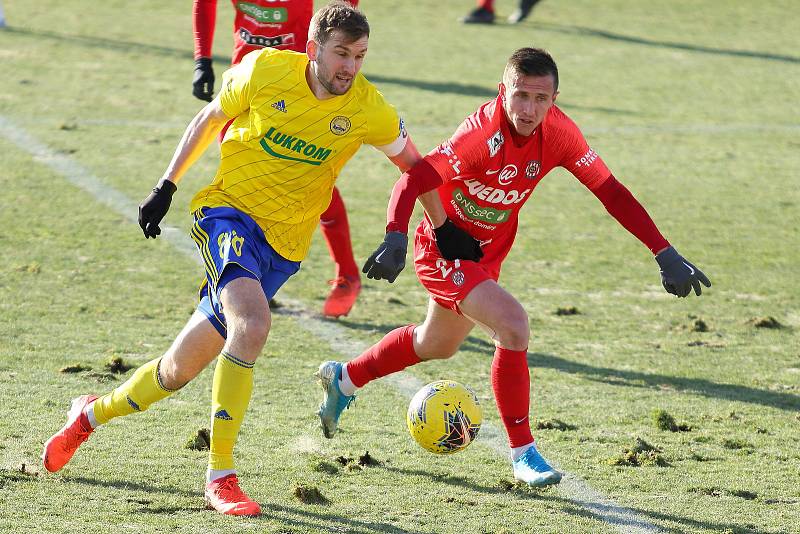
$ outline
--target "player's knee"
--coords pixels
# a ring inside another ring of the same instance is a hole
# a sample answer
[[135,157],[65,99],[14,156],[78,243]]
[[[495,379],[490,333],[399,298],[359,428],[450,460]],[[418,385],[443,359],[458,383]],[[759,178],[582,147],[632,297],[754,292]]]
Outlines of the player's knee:
[[158,380],[161,386],[169,390],[176,390],[183,387],[196,377],[202,369],[189,368],[167,358],[163,358],[160,363],[158,370]]
[[451,357],[458,351],[459,343],[433,335],[428,335],[426,331],[419,328],[415,330],[414,348],[417,355],[421,360],[443,359],[447,359]]
[[528,317],[524,310],[520,310],[513,313],[509,313],[498,327],[496,334],[496,340],[504,347],[513,350],[523,350],[528,347],[530,335],[529,322]]
[[268,309],[263,310],[254,310],[239,314],[228,318],[228,335],[229,341],[234,341],[239,344],[244,344],[258,351],[266,342],[271,324],[271,320]]

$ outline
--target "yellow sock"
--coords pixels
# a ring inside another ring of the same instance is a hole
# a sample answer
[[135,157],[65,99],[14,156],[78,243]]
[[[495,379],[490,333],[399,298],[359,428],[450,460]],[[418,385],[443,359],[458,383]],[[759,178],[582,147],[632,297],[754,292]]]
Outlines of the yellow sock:
[[103,424],[115,417],[124,416],[136,412],[144,411],[153,403],[167,397],[175,391],[165,388],[160,382],[158,375],[158,370],[161,359],[160,357],[145,364],[136,370],[134,374],[124,383],[109,393],[97,399],[93,406],[94,415],[98,423]]
[[244,416],[250,400],[253,384],[253,363],[246,362],[228,353],[223,351],[217,360],[213,381],[212,392],[212,411],[209,460],[209,470],[227,470],[234,469],[233,451]]

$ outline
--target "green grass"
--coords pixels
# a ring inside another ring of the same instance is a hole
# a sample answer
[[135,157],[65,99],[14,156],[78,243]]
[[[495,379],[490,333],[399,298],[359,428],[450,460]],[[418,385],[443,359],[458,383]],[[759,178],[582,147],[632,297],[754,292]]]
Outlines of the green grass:
[[[552,51],[562,72],[559,101],[618,177],[635,193],[676,247],[706,272],[715,285],[700,298],[673,299],[662,291],[655,262],[568,173],[554,170],[522,213],[520,233],[500,282],[523,302],[531,319],[532,414],[535,422],[559,420],[574,429],[545,428],[534,432],[545,456],[665,532],[791,532],[800,520],[800,454],[797,450],[800,403],[800,299],[798,295],[798,113],[800,66],[792,2],[709,1],[705,2],[543,2],[521,26],[465,27],[455,21],[472,6],[463,2],[364,2],[373,30],[365,72],[404,116],[416,144],[425,152],[446,137],[483,101],[492,98],[507,55],[520,46],[539,45]],[[237,451],[244,488],[266,509],[261,519],[233,520],[203,510],[201,492],[206,453],[184,448],[198,429],[208,426],[211,373],[207,371],[180,392],[138,416],[113,423],[97,432],[62,473],[50,476],[39,466],[40,445],[61,425],[69,399],[82,392],[105,392],[129,375],[109,375],[103,365],[115,355],[137,366],[162,353],[193,309],[201,267],[163,240],[145,241],[136,226],[0,136],[0,246],[4,257],[0,287],[0,531],[27,532],[226,532],[235,530],[278,532],[613,532],[599,511],[582,507],[556,488],[535,491],[513,486],[508,462],[480,442],[453,458],[429,455],[410,440],[403,423],[407,399],[386,381],[369,385],[342,419],[343,432],[330,442],[321,437],[314,414],[319,398],[311,376],[321,359],[352,357],[313,332],[320,323],[306,313],[279,313],[256,371],[256,387]],[[164,170],[185,125],[202,104],[191,96],[191,23],[188,3],[113,0],[86,8],[76,0],[3,1],[8,27],[0,32],[0,115],[138,204]],[[357,259],[365,259],[382,238],[385,203],[398,172],[377,152],[364,148],[344,170],[339,181],[348,209]],[[363,345],[376,342],[388,329],[424,318],[425,294],[409,268],[394,285],[368,282],[354,311],[339,323],[345,341]],[[489,384],[492,344],[477,329],[454,359],[415,367],[409,372],[422,382],[448,377],[473,386],[483,403],[486,422],[500,427]],[[318,311],[333,267],[319,237],[301,271],[279,296]],[[187,201],[214,173],[216,153],[213,147],[183,181],[166,223],[188,230]],[[613,465],[639,438],[657,448],[667,467]],[[220,1],[215,64],[219,80],[230,46],[230,5]],[[655,425],[654,412],[666,414],[692,430],[672,433]],[[356,459],[367,451],[380,465],[354,469],[335,461],[340,456]],[[294,496],[300,487],[318,490],[327,502],[309,505]],[[784,328],[758,328],[753,321],[771,316]],[[66,374],[58,370],[77,362],[93,370]],[[500,15],[508,15],[515,2],[497,2]],[[574,306],[577,314],[556,313]]]

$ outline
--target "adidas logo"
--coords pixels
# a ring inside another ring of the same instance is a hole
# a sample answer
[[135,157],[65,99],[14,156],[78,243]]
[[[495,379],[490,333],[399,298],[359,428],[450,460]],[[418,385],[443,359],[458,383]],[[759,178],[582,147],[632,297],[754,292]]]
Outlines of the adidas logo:
[[285,103],[283,99],[273,104],[270,106],[281,112],[286,113],[287,111]]
[[225,409],[221,409],[213,416],[216,418],[228,421],[233,419],[227,412]]
[[129,405],[137,411],[141,411],[141,409],[139,405],[135,402],[132,400],[130,396],[126,396],[126,399]]

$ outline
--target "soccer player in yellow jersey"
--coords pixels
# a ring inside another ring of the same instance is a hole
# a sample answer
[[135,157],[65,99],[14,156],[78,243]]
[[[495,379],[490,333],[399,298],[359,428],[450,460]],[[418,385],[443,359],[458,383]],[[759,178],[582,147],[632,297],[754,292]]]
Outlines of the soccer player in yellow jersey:
[[368,47],[369,26],[362,12],[339,0],[320,9],[312,19],[306,54],[268,49],[253,52],[225,74],[220,94],[200,111],[189,124],[164,175],[140,206],[139,222],[146,237],[156,238],[179,179],[215,138],[227,121],[234,119],[221,144],[221,162],[213,181],[194,196],[191,207],[195,220],[191,233],[206,266],[206,279],[199,307],[164,355],[140,367],[125,383],[103,396],[83,395],[74,400],[65,426],[45,443],[43,459],[46,470],[59,471],[96,427],[114,418],[139,412],[183,387],[216,358],[212,392],[210,451],[205,494],[208,506],[226,515],[258,515],[261,507],[239,488],[232,452],[251,396],[254,364],[266,341],[271,321],[268,300],[299,267],[308,251],[313,232],[330,201],[334,180],[342,167],[364,142],[379,148],[403,172],[421,159],[395,110],[359,72]]

